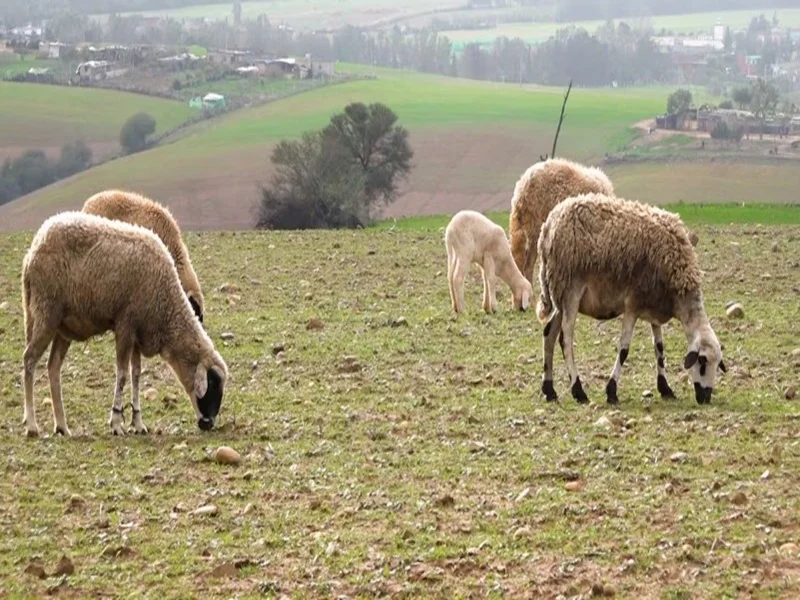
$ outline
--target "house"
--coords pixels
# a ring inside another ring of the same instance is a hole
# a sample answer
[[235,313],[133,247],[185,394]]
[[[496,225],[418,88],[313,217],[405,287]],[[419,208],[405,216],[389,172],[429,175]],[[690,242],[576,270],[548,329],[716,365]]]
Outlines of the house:
[[226,104],[224,96],[214,93],[209,93],[202,97],[202,103],[203,109],[208,110],[214,110],[218,109],[225,108]]
[[294,58],[276,58],[278,59],[262,60],[259,66],[262,74],[268,77],[293,77],[299,73],[297,62]]
[[207,54],[207,58],[210,63],[233,66],[234,65],[246,66],[251,63],[254,57],[252,53],[248,51],[232,50],[209,50]]
[[79,64],[76,70],[75,75],[80,83],[84,83],[118,77],[126,73],[129,70],[125,68],[120,68],[113,63],[106,61],[99,61],[94,60],[84,62]]
[[335,75],[335,61],[321,61],[313,60],[311,54],[306,54],[299,64],[300,78],[304,79],[309,78],[331,77]]
[[39,58],[46,59],[58,59],[73,47],[70,45],[58,42],[41,42],[39,46]]

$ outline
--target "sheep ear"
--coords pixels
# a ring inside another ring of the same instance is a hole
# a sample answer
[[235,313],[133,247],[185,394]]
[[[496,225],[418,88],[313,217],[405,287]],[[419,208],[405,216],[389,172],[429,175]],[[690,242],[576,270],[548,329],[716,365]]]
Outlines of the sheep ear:
[[723,373],[727,373],[727,368],[723,360],[721,360],[719,364],[719,368]]
[[201,398],[205,397],[208,388],[207,373],[207,369],[200,363],[197,367],[194,380],[194,390],[196,398]]
[[690,351],[686,356],[684,362],[684,369],[688,369],[698,362],[699,354],[697,351]]
[[203,322],[203,316],[198,302],[189,294],[188,299],[195,314],[198,318],[201,323]]

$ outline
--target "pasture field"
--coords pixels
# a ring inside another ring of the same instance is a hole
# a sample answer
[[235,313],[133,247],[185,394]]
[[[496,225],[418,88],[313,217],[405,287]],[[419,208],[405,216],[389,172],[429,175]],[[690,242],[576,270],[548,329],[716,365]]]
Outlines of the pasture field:
[[[187,130],[180,141],[105,164],[0,209],[6,228],[37,227],[42,217],[56,210],[77,206],[94,191],[111,186],[132,186],[169,203],[188,228],[246,228],[252,224],[252,209],[259,197],[259,184],[268,182],[271,173],[270,152],[279,139],[298,137],[302,132],[323,127],[332,115],[354,101],[387,103],[399,116],[400,123],[409,128],[416,165],[402,202],[395,208],[408,214],[424,212],[442,213],[469,202],[489,209],[507,201],[518,175],[541,155],[550,151],[563,96],[563,89],[494,84],[376,69],[377,78],[333,85],[234,113]],[[662,88],[635,90],[600,90],[574,89],[570,97],[569,112],[559,142],[559,152],[585,160],[616,149],[620,132],[637,121],[657,113],[666,101]]]
[[157,120],[157,133],[171,129],[188,119],[195,112],[188,105],[170,100],[106,90],[22,83],[0,82],[0,158],[20,154],[28,149],[42,149],[57,152],[63,144],[80,138],[102,153],[119,149],[119,132],[125,121],[136,112],[143,111],[149,113]]
[[[663,29],[677,33],[709,33],[718,19],[733,29],[746,29],[753,17],[763,14],[769,19],[777,11],[780,27],[796,27],[800,25],[800,8],[783,8],[775,10],[753,10],[706,12],[677,15],[667,15],[642,18],[623,18],[613,20],[617,22],[623,21],[633,24],[648,24],[658,33]],[[453,30],[441,32],[459,47],[469,42],[490,43],[499,37],[520,38],[529,43],[537,43],[545,41],[555,34],[558,29],[574,25],[585,29],[591,33],[606,22],[602,20],[593,20],[568,23],[550,22],[502,23],[493,29],[471,30]]]
[[[383,21],[426,12],[432,9],[431,4],[425,0],[409,0],[399,3],[388,0],[323,0],[311,3],[306,0],[258,0],[242,2],[242,17],[246,19],[254,19],[261,15],[267,15],[272,22],[288,22],[293,28],[314,29],[329,29],[340,28],[348,24],[356,26],[369,26]],[[232,18],[232,3],[224,3],[192,6],[176,9],[169,9],[154,11],[138,11],[134,14],[168,17],[179,20],[201,18],[223,20]],[[444,0],[436,4],[437,9],[457,8],[463,5],[463,0]]]
[[[72,346],[62,373],[66,412],[74,438],[26,439],[22,427],[20,265],[31,234],[0,235],[0,446],[4,468],[0,490],[0,596],[93,597],[111,595],[178,597],[535,597],[702,598],[717,597],[788,598],[800,595],[800,400],[784,400],[784,390],[798,383],[800,226],[699,226],[707,311],[724,346],[728,373],[721,376],[711,404],[699,408],[681,366],[686,344],[679,324],[666,327],[667,369],[678,400],[642,399],[656,382],[649,328],[638,325],[622,381],[618,411],[604,405],[603,388],[614,359],[619,323],[578,322],[576,357],[593,404],[581,407],[569,398],[563,361],[556,359],[557,405],[540,399],[541,328],[531,313],[511,312],[508,289],[500,285],[499,313],[482,315],[477,269],[467,281],[467,315],[451,319],[442,232],[422,229],[295,233],[188,233],[186,239],[206,295],[206,327],[231,370],[218,428],[207,435],[196,430],[191,406],[160,358],[144,361],[142,409],[150,436],[111,437],[107,423],[115,383],[112,336]],[[40,429],[52,430],[45,358],[37,370],[36,401]],[[75,566],[73,575],[40,579],[24,571],[39,560],[49,575],[63,555]],[[234,447],[244,458],[239,467],[219,466],[208,458],[220,444]],[[725,319],[724,304],[733,298],[744,303],[745,319]],[[321,331],[306,328],[311,318],[321,319]],[[211,503],[215,515],[193,513]]]

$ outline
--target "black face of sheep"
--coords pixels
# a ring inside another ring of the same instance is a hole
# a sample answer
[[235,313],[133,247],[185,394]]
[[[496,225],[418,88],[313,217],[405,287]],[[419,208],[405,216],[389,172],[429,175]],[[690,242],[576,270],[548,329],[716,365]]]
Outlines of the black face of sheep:
[[223,393],[221,376],[213,369],[208,369],[207,374],[207,390],[204,396],[197,398],[197,404],[202,416],[198,421],[198,427],[204,431],[208,431],[214,427],[215,421],[220,409]]
[[686,356],[684,362],[684,368],[693,370],[694,389],[697,403],[702,405],[710,403],[713,390],[713,386],[717,368],[724,373],[728,371],[721,357],[716,365],[710,365],[708,357],[696,351],[691,351]]
[[201,324],[203,323],[203,315],[199,305],[195,299],[191,296],[188,296],[189,301],[195,314],[198,318]]

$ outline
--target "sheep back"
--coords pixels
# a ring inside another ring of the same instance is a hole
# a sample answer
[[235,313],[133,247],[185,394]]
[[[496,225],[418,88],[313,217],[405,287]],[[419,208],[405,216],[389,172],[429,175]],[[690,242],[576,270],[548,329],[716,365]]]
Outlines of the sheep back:
[[634,288],[647,295],[660,294],[688,295],[699,291],[702,277],[695,251],[679,216],[656,207],[639,202],[598,194],[583,194],[560,203],[552,211],[543,225],[538,247],[542,263],[541,268],[551,298],[557,305],[573,279],[600,274],[614,285],[628,289]]

